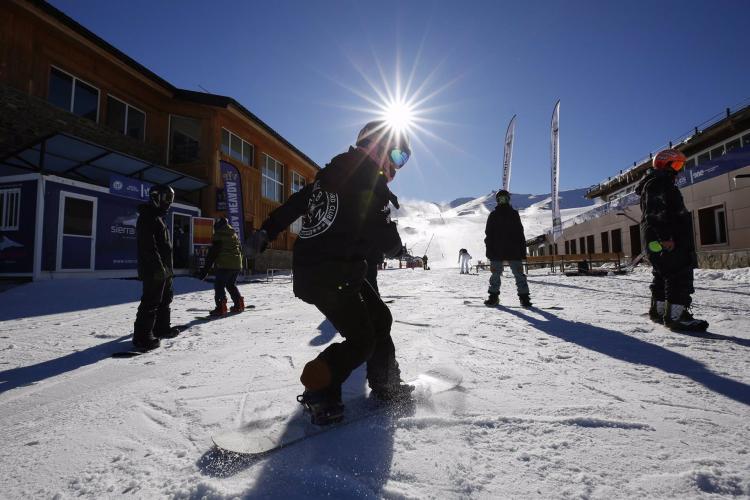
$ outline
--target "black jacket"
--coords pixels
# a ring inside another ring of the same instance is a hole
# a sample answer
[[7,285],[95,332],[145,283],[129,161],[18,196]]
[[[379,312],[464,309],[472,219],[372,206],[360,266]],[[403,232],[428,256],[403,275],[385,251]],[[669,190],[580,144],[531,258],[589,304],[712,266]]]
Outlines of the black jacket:
[[138,276],[140,280],[154,279],[161,276],[173,276],[173,252],[168,227],[163,218],[166,213],[151,204],[143,204],[138,207],[139,215],[136,226],[138,270]]
[[504,261],[523,260],[526,256],[526,246],[523,226],[518,212],[509,205],[497,205],[488,217],[485,232],[486,257],[492,261]]
[[315,180],[293,195],[281,206],[272,212],[262,226],[272,240],[299,217],[303,215],[303,225],[294,246],[294,267],[315,265],[332,262],[360,263],[375,252],[381,252],[387,257],[397,256],[403,246],[395,223],[390,221],[388,205],[394,197],[388,188],[387,183],[378,166],[360,149],[350,148],[347,152],[333,158],[329,164],[317,174]]
[[675,250],[694,252],[695,248],[692,224],[692,216],[685,206],[683,198],[679,189],[676,185],[674,174],[664,170],[650,171],[636,188],[636,192],[640,197],[642,216],[640,227],[644,246],[653,241],[675,241]]

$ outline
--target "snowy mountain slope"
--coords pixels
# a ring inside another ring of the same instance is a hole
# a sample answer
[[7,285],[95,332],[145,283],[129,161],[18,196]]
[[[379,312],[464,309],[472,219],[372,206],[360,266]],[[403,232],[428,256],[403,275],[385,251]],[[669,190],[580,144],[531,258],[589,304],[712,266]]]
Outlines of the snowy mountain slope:
[[[559,191],[558,195],[561,209],[572,208],[577,208],[583,206],[592,206],[594,202],[583,197],[589,188],[580,188],[569,190]],[[512,193],[513,205],[518,209],[524,209],[544,199],[551,199],[551,192],[543,195]],[[478,199],[470,197],[462,197],[441,205],[442,210],[446,210],[460,206]],[[494,206],[494,198],[491,196],[486,196],[481,198],[487,201],[487,207],[490,211]]]
[[[392,217],[397,219],[402,240],[413,255],[421,256],[427,253],[431,267],[457,267],[458,251],[465,247],[473,257],[473,262],[485,259],[484,233],[487,217],[496,204],[493,192],[450,209],[443,211],[434,203],[406,200],[401,201],[401,209],[393,211]],[[550,197],[540,198],[536,202],[519,211],[527,239],[539,235],[551,227]],[[590,205],[561,210],[562,220],[568,220],[590,209]]]
[[[439,395],[406,416],[376,416],[258,459],[221,456],[211,449],[210,435],[222,429],[241,427],[264,415],[283,414],[296,406],[301,367],[337,335],[316,309],[294,298],[289,281],[243,284],[240,291],[257,310],[211,322],[197,321],[213,303],[209,284],[178,277],[172,319],[193,326],[157,351],[132,359],[110,359],[109,354],[127,346],[140,285],[128,280],[73,280],[38,282],[1,292],[0,325],[0,486],[3,498],[176,498],[180,499],[301,498],[710,498],[750,496],[750,372],[748,368],[750,269],[696,272],[695,312],[710,321],[713,340],[675,334],[647,320],[648,268],[624,277],[568,278],[534,270],[529,279],[535,304],[555,309],[519,310],[511,279],[504,280],[500,302],[512,307],[484,308],[488,273],[463,277],[454,269],[428,271],[405,269],[380,272],[381,292],[393,300],[393,337],[405,379],[433,365],[448,365],[464,375],[462,389]],[[361,369],[347,382],[346,392],[363,392],[365,385]],[[87,297],[97,297],[96,310],[82,305]],[[46,307],[35,313],[33,302]]]

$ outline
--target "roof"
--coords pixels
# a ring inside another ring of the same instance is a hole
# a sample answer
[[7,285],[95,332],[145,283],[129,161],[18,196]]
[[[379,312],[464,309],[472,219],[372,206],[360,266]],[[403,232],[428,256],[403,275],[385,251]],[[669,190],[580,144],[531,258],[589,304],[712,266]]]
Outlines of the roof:
[[78,179],[100,185],[109,186],[113,176],[123,176],[141,180],[155,184],[167,184],[180,191],[189,192],[200,190],[209,184],[198,179],[153,163],[142,160],[67,134],[59,133],[45,138],[34,144],[0,160],[0,176],[11,175],[31,171],[51,174]]
[[243,114],[252,121],[258,124],[261,128],[286,146],[315,168],[320,169],[320,166],[271,127],[233,98],[215,94],[199,92],[178,88],[162,78],[73,19],[43,0],[24,0],[87,39],[94,44],[108,52],[125,64],[140,73],[172,92],[175,98],[206,105],[225,108],[230,105],[234,106]]

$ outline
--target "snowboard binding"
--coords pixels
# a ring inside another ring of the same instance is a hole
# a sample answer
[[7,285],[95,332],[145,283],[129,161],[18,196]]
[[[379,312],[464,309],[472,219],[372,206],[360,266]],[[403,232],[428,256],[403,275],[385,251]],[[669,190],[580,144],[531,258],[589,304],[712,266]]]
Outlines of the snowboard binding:
[[311,391],[307,390],[302,394],[297,396],[297,400],[311,416],[311,424],[322,426],[338,423],[344,419],[344,406],[340,399],[333,398],[318,391]]

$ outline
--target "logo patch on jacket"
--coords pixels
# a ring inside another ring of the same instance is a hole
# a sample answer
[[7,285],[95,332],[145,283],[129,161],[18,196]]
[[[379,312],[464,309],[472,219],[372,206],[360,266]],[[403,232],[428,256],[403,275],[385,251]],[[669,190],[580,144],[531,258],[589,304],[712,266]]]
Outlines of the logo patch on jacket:
[[303,216],[302,223],[302,228],[298,235],[301,238],[311,238],[319,235],[326,231],[334,222],[339,208],[338,194],[325,192],[320,186],[320,181],[316,181],[313,187],[313,190],[308,202],[307,213]]

